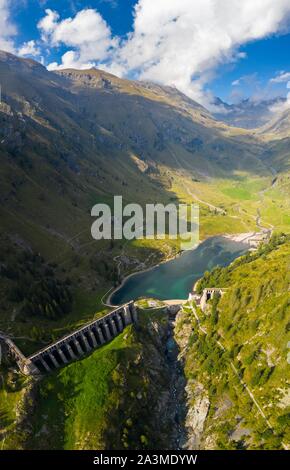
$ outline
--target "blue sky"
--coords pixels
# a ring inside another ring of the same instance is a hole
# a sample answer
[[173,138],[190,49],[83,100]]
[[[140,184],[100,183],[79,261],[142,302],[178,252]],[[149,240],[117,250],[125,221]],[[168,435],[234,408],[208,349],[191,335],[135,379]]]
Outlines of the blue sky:
[[258,100],[287,94],[287,84],[290,79],[290,0],[161,0],[0,0],[0,11],[6,20],[0,20],[0,46],[20,55],[33,57],[41,61],[51,70],[64,67],[84,68],[94,66],[105,69],[120,76],[156,81],[168,85],[174,85],[193,98],[207,105],[215,95],[229,102],[235,102],[248,97]]
[[113,34],[124,35],[128,33],[132,27],[133,21],[133,8],[137,1],[135,0],[93,0],[89,1],[67,0],[49,0],[45,1],[35,0],[22,0],[14,3],[13,12],[13,16],[20,27],[20,31],[22,40],[38,39],[39,33],[37,27],[37,23],[44,15],[45,9],[49,8],[60,12],[63,18],[73,16],[79,11],[85,8],[90,8],[98,10],[111,27]]
[[[290,34],[285,34],[281,35],[275,35],[262,40],[252,42],[241,48],[246,54],[246,58],[231,66],[227,65],[219,67],[216,79],[209,85],[215,95],[220,97],[226,101],[235,101],[233,94],[235,92],[240,92],[242,97],[246,98],[253,96],[269,98],[276,95],[285,97],[287,93],[286,82],[275,83],[269,84],[270,80],[281,72],[290,71]],[[232,86],[232,83],[242,78],[240,87]],[[239,99],[237,95],[236,100]]]

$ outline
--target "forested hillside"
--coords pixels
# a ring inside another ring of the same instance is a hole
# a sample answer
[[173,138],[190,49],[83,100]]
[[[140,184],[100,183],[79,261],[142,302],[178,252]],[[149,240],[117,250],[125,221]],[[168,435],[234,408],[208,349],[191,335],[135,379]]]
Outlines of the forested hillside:
[[225,294],[212,300],[204,314],[199,308],[188,305],[180,315],[177,324],[177,337],[181,340],[187,324],[191,324],[192,332],[189,336],[184,357],[186,377],[191,384],[192,400],[190,405],[194,408],[197,402],[194,394],[198,383],[202,389],[202,399],[208,402],[208,408],[203,425],[201,447],[214,448],[278,449],[288,447],[290,442],[289,427],[290,410],[288,360],[290,333],[290,237],[281,235],[273,238],[270,244],[263,247],[255,253],[246,255],[234,262],[228,268],[217,268],[206,274],[199,284],[199,288],[213,286],[225,288]]

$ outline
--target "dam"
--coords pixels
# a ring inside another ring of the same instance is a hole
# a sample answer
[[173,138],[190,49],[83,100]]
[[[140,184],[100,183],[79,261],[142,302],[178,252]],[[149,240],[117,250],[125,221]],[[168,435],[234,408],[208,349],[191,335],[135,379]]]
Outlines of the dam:
[[85,325],[37,352],[26,358],[12,341],[9,337],[1,338],[6,344],[10,353],[16,361],[22,373],[26,375],[31,375],[47,373],[64,366],[73,361],[80,359],[87,354],[118,336],[129,324],[137,323],[137,311],[134,302],[132,301],[117,308],[111,312]]

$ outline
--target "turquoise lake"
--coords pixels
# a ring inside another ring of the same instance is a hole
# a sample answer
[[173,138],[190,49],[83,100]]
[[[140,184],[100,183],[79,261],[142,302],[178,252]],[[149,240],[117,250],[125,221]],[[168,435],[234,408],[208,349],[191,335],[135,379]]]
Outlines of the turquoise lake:
[[224,237],[212,237],[201,243],[196,249],[185,252],[175,259],[156,266],[145,272],[136,273],[127,279],[124,283],[111,297],[111,304],[118,305],[143,297],[149,297],[161,300],[176,299],[187,299],[189,292],[191,292],[195,281],[201,277],[205,271],[209,271],[216,266],[225,266],[229,264],[236,258],[240,256],[248,250],[248,245],[242,243],[238,243]]

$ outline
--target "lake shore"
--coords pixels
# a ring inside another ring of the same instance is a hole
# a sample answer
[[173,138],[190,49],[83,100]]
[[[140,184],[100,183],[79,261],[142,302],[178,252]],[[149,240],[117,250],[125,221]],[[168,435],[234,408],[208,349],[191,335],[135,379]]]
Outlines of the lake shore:
[[[174,256],[170,256],[165,259],[161,261],[157,264],[152,266],[147,267],[147,268],[135,271],[125,276],[120,284],[115,288],[112,287],[105,295],[104,298],[107,294],[108,296],[103,304],[104,305],[108,307],[118,307],[118,305],[115,305],[111,303],[112,296],[119,291],[130,278],[138,274],[148,272],[163,264],[176,259],[180,257],[185,252],[180,252]],[[188,251],[193,251],[197,249],[199,245],[208,239],[214,237],[208,237],[203,240],[200,240],[193,249]]]
[[[168,258],[155,265],[151,266],[147,268],[135,271],[131,273],[124,277],[122,281],[116,288],[112,288],[105,294],[106,298],[103,302],[104,305],[111,308],[119,306],[115,305],[112,301],[113,296],[120,290],[122,289],[124,285],[130,278],[139,274],[145,273],[150,271],[165,263],[169,262],[173,260],[177,259],[185,253],[184,252]],[[256,236],[260,236],[262,233],[252,232],[247,233],[233,234],[224,234],[208,237],[196,244],[195,248],[189,251],[195,251],[199,246],[201,244],[207,241],[216,237],[219,237],[227,239],[237,243],[242,243],[250,246],[249,240],[253,240]]]
[[[136,275],[139,274],[151,271],[162,264],[166,263],[175,259],[176,259],[182,255],[182,253],[178,253],[177,255],[170,257],[167,258],[157,264],[144,269],[138,270],[131,273],[125,276],[120,284],[115,288],[111,288],[109,292],[105,295],[109,294],[109,295],[106,300],[105,303],[103,302],[104,305],[110,307],[118,307],[118,305],[115,305],[111,303],[112,296],[120,290],[124,285],[127,281],[127,280]],[[194,250],[198,247],[201,242],[199,242],[194,249]]]

